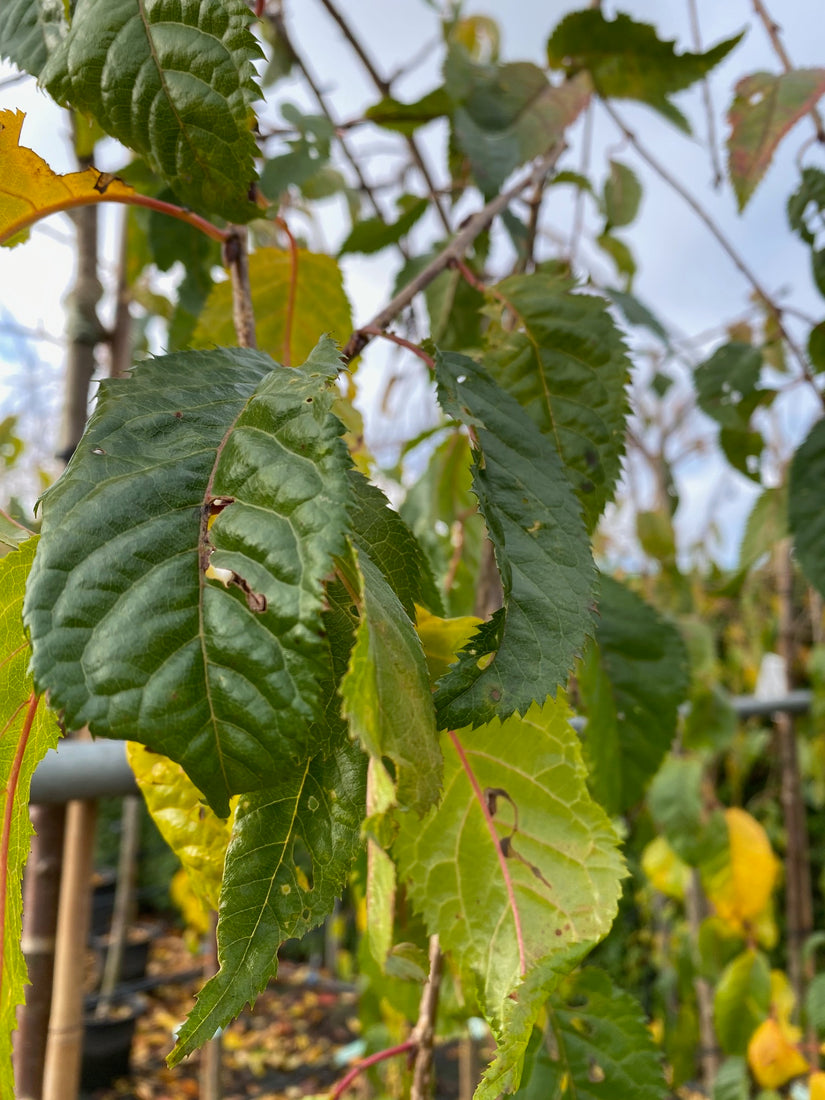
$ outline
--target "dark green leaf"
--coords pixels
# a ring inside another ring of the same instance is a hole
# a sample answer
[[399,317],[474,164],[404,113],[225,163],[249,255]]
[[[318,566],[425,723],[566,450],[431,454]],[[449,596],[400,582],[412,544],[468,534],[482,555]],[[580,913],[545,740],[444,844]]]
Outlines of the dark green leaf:
[[[34,648],[33,667],[39,690],[48,690],[71,730],[88,724],[94,734],[136,740],[179,761],[219,814],[226,815],[230,794],[264,787],[305,756],[329,659],[322,638],[323,580],[344,548],[350,488],[340,422],[331,414],[339,361],[333,344],[325,339],[302,370],[280,369],[264,354],[241,349],[178,353],[142,364],[131,378],[104,382],[91,422],[63,477],[44,495],[42,536],[27,594],[25,613]],[[207,569],[222,569],[226,582],[207,574]]]
[[750,74],[738,82],[728,116],[730,132],[728,139],[729,172],[740,212],[744,208],[768,167],[778,144],[794,124],[812,109],[825,91],[825,69],[793,70],[778,74],[763,72]]
[[699,408],[725,428],[741,431],[747,431],[752,413],[764,396],[757,390],[762,364],[762,355],[760,350],[752,345],[734,341],[717,349],[710,358],[697,367],[694,373]]
[[611,160],[609,175],[604,186],[604,203],[606,222],[606,229],[619,228],[630,224],[637,215],[642,195],[642,188],[638,178],[632,170],[621,162]]
[[615,987],[606,973],[589,966],[569,976],[551,996],[547,1006],[548,1021],[540,1041],[525,1062],[525,1081],[516,1095],[520,1100],[545,1100],[550,1097],[598,1100],[631,1096],[636,1100],[664,1100],[668,1093],[662,1068],[661,1055],[648,1028],[639,1004],[631,995]]
[[[282,766],[266,790],[241,797],[226,858],[217,932],[220,969],[198,994],[197,1003],[179,1033],[177,1043],[168,1061],[173,1065],[200,1046],[257,997],[277,970],[277,949],[285,939],[302,936],[331,912],[336,896],[340,896],[360,842],[360,825],[364,814],[366,759],[359,749],[345,741],[332,756],[312,758],[298,767]],[[311,867],[305,871],[300,856],[310,858]]]
[[0,56],[9,60],[21,70],[38,77],[50,54],[60,43],[67,33],[68,27],[65,0],[6,0],[0,9]]
[[727,427],[721,427],[719,434],[719,443],[723,453],[731,466],[756,483],[761,483],[761,457],[766,441],[760,432]]
[[588,718],[584,739],[584,754],[590,770],[590,782],[596,796],[609,813],[619,813],[638,803],[671,744],[676,731],[678,708],[688,691],[688,671],[685,647],[677,630],[634,593],[612,578],[601,576],[595,642],[590,644],[580,665],[578,679]]
[[387,96],[365,110],[365,117],[384,128],[410,136],[421,126],[449,113],[452,103],[444,87],[438,87],[413,103],[406,104]]
[[630,286],[637,269],[636,264],[629,246],[622,240],[609,233],[604,233],[596,238],[596,242],[612,259],[618,272],[627,277],[626,286]]
[[820,420],[814,425],[806,439],[794,455],[790,468],[788,511],[790,531],[794,539],[796,557],[807,578],[821,593],[825,594],[825,557],[822,552],[825,541],[825,420]]
[[808,343],[808,354],[812,368],[817,373],[825,372],[825,320],[814,327],[809,334]]
[[415,618],[415,604],[418,603],[437,615],[443,614],[443,606],[428,563],[415,537],[397,511],[393,509],[380,489],[370,483],[354,469],[349,475],[353,490],[353,505],[351,513],[352,536],[356,546],[364,551],[381,571],[411,619]]
[[733,49],[741,38],[741,34],[722,42],[704,53],[676,53],[673,41],[660,40],[653,26],[635,21],[625,14],[618,14],[613,21],[607,20],[599,7],[571,13],[556,27],[547,45],[548,60],[551,67],[573,74],[588,71],[598,93],[605,98],[626,98],[642,101],[657,110],[682,129],[689,132],[687,121],[669,97],[699,81]]
[[542,701],[564,682],[591,626],[589,605],[594,573],[587,537],[581,515],[553,441],[542,434],[513,397],[498,388],[486,371],[466,356],[438,352],[435,360],[440,404],[447,413],[474,429],[480,448],[473,471],[473,484],[496,554],[504,592],[504,612],[462,650],[459,664],[439,683],[436,695],[440,726],[454,728],[526,711],[532,701]]
[[305,115],[289,104],[282,106],[282,114],[287,122],[295,126],[300,135],[296,140],[288,142],[289,152],[268,159],[263,166],[260,184],[262,192],[275,202],[290,185],[302,186],[327,166],[334,131],[328,120],[322,116]]
[[770,971],[767,958],[759,951],[747,949],[727,966],[720,979],[714,995],[714,1018],[716,1033],[723,1051],[727,1054],[742,1055],[746,1053],[749,1039],[756,1028],[769,1014],[771,995]]
[[811,248],[812,273],[815,283],[821,294],[825,297],[825,249],[815,249],[815,245],[825,211],[825,173],[817,168],[807,167],[802,170],[802,179],[799,187],[788,201],[788,214],[790,225]]
[[262,54],[250,28],[251,13],[243,0],[194,0],[184,5],[145,4],[142,0],[78,0],[68,35],[52,53],[41,74],[41,82],[58,101],[92,115],[104,131],[145,157],[174,191],[180,201],[202,212],[214,212],[230,220],[248,221],[258,209],[248,199],[249,190],[256,177],[254,159],[256,147],[251,130],[251,103],[259,97],[253,64]]
[[380,218],[365,219],[357,222],[339,250],[339,255],[350,253],[372,254],[401,240],[420,219],[428,209],[430,204],[429,199],[414,199],[395,222],[388,224]]
[[[625,388],[630,370],[622,339],[603,299],[573,292],[574,284],[568,277],[543,274],[510,277],[496,287],[495,301],[496,317],[488,332],[488,348],[482,361],[501,387],[511,394],[559,451],[567,473],[581,502],[588,529],[593,530],[618,480],[623,451],[627,401]],[[502,319],[499,303],[502,297],[508,307]],[[513,314],[518,325],[512,328]]]
[[657,317],[652,313],[648,307],[635,296],[626,292],[607,286],[604,291],[620,310],[627,323],[631,325],[645,327],[661,340],[668,349],[671,345],[668,333]]

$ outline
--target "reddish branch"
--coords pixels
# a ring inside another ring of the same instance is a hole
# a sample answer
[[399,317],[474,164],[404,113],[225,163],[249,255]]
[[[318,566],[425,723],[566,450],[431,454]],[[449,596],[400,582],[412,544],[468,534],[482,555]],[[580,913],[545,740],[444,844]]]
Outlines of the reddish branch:
[[526,973],[526,955],[519,911],[517,906],[513,884],[505,856],[501,848],[500,839],[481,787],[471,767],[461,744],[454,730],[449,735],[453,743],[462,766],[469,780],[482,812],[495,849],[513,916],[519,955],[520,976],[524,977]]
[[360,1074],[372,1066],[397,1055],[414,1051],[417,1042],[411,1038],[402,1043],[378,1052],[356,1063],[333,1089],[328,1100],[338,1100]]
[[427,365],[430,370],[434,370],[434,360],[418,345],[404,338],[371,325],[367,325],[356,332],[385,339],[397,345],[405,348],[411,351]]

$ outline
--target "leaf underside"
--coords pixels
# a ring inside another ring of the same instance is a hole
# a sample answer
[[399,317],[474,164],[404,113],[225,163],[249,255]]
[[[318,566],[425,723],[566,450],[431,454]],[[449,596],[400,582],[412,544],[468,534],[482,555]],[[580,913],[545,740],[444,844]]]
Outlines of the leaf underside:
[[38,77],[50,53],[60,42],[67,32],[66,12],[63,0],[6,0],[0,9],[0,56],[7,58],[20,69]]
[[180,762],[220,816],[227,815],[229,795],[263,787],[307,754],[310,724],[319,716],[319,685],[328,674],[329,648],[323,636],[324,581],[345,545],[350,460],[340,436],[342,424],[331,414],[339,359],[332,342],[324,340],[302,370],[281,369],[265,355],[244,349],[183,352],[144,363],[131,378],[105,382],[86,434],[63,476],[43,497],[43,534],[26,597],[25,615],[34,646],[33,667],[38,690],[47,690],[71,730],[87,724],[94,734],[138,741]]
[[78,0],[68,35],[52,53],[41,73],[41,82],[56,100],[92,116],[103,130],[143,156],[175,192],[181,202],[201,212],[216,212],[229,220],[248,221],[258,209],[249,201],[249,190],[256,177],[254,162],[256,148],[251,129],[251,104],[260,97],[253,64],[262,54],[250,28],[251,13],[243,0],[175,0],[170,4],[143,0]]
[[499,389],[487,373],[468,357],[452,353],[437,353],[436,364],[440,403],[448,414],[473,428],[481,449],[473,469],[473,485],[495,549],[504,592],[504,607],[461,652],[458,663],[439,683],[435,698],[440,728],[454,728],[526,711],[534,700],[541,702],[566,680],[573,661],[580,651],[591,624],[589,608],[594,571],[581,512],[553,442],[542,434],[512,396]]

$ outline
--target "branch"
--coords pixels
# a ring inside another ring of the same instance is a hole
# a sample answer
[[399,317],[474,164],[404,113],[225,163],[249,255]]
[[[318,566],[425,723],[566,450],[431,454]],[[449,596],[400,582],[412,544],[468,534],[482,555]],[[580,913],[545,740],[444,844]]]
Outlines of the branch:
[[[461,259],[471,244],[509,204],[515,198],[532,184],[536,184],[553,168],[566,147],[562,142],[553,146],[533,167],[528,174],[507,190],[496,196],[481,209],[469,218],[445,249],[414,277],[364,328],[369,329],[383,329],[412,302],[416,295],[424,289],[442,272],[454,262]],[[347,362],[359,354],[369,342],[370,334],[363,329],[352,334],[341,354]]]
[[[791,71],[794,67],[789,56],[784,48],[780,36],[780,27],[773,19],[764,4],[761,0],[752,0],[753,8],[757,16],[761,20],[775,52],[783,65],[785,72]],[[817,142],[825,144],[825,125],[818,110],[814,105],[809,113],[815,125]]]
[[410,1100],[428,1100],[431,1094],[431,1083],[434,1036],[443,963],[443,956],[440,948],[438,935],[432,935],[429,944],[429,973],[422,992],[418,1019],[412,1034],[417,1045],[415,1058]]
[[338,1100],[361,1073],[372,1066],[397,1055],[412,1051],[415,1046],[415,1041],[411,1038],[398,1045],[378,1052],[356,1063],[333,1089],[328,1100]]
[[424,362],[430,370],[434,370],[434,360],[418,345],[404,338],[376,327],[369,325],[361,329],[357,330],[358,333],[383,338],[397,345],[405,348],[409,350]]
[[608,102],[602,98],[602,106],[639,155],[690,207],[712,234],[736,267],[763,301],[775,318],[780,333],[799,364],[803,375],[825,408],[825,395],[819,389],[810,370],[803,351],[789,333],[782,316],[782,311],[763,287],[757,277],[711,217],[674,175],[669,172],[639,141],[635,134],[630,130]]
[[[715,188],[721,187],[724,176],[718,153],[714,111],[710,93],[710,87],[709,78],[707,73],[701,81],[702,95],[707,121],[707,130],[709,151],[714,177],[713,183]],[[697,0],[688,0],[688,10],[694,49],[698,54],[702,49],[697,6]]]
[[231,226],[223,247],[223,262],[229,271],[232,290],[233,320],[239,347],[257,348],[254,316],[249,278],[247,240],[247,231],[244,227]]
[[[324,7],[337,24],[359,58],[381,95],[385,97],[390,95],[391,89],[390,83],[381,77],[353,31],[336,8],[332,0],[320,0]],[[413,160],[422,176],[443,226],[448,234],[452,232],[451,226],[441,203],[438,192],[414,135],[408,134],[405,138]]]

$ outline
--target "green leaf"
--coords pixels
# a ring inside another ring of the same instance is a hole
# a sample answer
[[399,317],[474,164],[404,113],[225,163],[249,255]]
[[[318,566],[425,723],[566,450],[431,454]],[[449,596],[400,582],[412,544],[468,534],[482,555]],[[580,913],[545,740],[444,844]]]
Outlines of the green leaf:
[[671,347],[670,337],[660,321],[643,302],[634,295],[611,287],[607,287],[603,290],[621,312],[626,322],[630,325],[645,327],[662,341],[667,348]]
[[770,554],[779,542],[788,535],[788,492],[786,486],[765,489],[756,500],[747,520],[740,549],[738,568],[741,571],[749,571],[763,558]]
[[4,546],[11,549],[16,549],[23,543],[32,537],[32,532],[19,524],[10,516],[0,510],[0,546]]
[[[350,306],[344,289],[341,271],[335,259],[327,255],[298,250],[296,287],[289,348],[285,348],[293,261],[290,252],[263,247],[249,257],[251,295],[259,347],[281,361],[296,364],[305,361],[318,339],[319,333],[328,333],[342,345],[348,339],[353,327]],[[192,342],[194,347],[232,346],[237,340],[232,317],[232,285],[226,281],[213,287],[199,320]]]
[[0,834],[0,915],[2,941],[2,969],[0,973],[0,1092],[9,1096],[15,1094],[11,1079],[12,1053],[11,1037],[16,1024],[16,1008],[23,1002],[26,979],[26,966],[21,947],[22,913],[21,881],[33,830],[29,818],[29,792],[33,771],[48,750],[56,745],[60,734],[57,720],[42,700],[37,704],[29,668],[30,652],[21,617],[24,590],[38,540],[32,538],[0,559],[0,591],[3,595],[0,616],[0,785],[2,789],[4,810]]
[[656,827],[661,831],[679,858],[689,865],[694,866],[716,859],[729,848],[727,825],[720,809],[708,814],[705,804],[703,786],[703,765],[701,759],[689,757],[672,757],[665,761],[653,780],[648,791],[647,804]]
[[762,352],[752,345],[734,341],[719,347],[711,357],[695,369],[694,378],[699,408],[724,428],[745,433],[749,428],[751,415],[762,399],[764,395],[757,389],[762,365]]
[[[582,505],[588,530],[593,531],[607,501],[611,499],[621,468],[627,407],[626,386],[630,369],[623,342],[603,299],[574,292],[574,283],[568,277],[537,274],[508,278],[495,288],[496,315],[488,333],[488,348],[482,361],[497,382],[519,402],[541,431],[555,444]],[[506,300],[508,324],[501,316],[500,299]]]
[[249,200],[249,190],[256,177],[254,161],[256,146],[251,130],[251,103],[260,97],[253,63],[263,55],[249,25],[251,14],[243,0],[195,0],[183,5],[146,4],[143,0],[78,0],[68,34],[52,53],[40,75],[41,82],[57,101],[93,116],[104,131],[143,156],[174,191],[180,201],[201,212],[217,213],[229,220],[248,221],[258,209]]
[[572,75],[584,71],[589,73],[597,92],[605,98],[622,98],[638,100],[657,110],[686,133],[690,125],[669,97],[700,80],[726,56],[742,38],[741,34],[720,43],[705,53],[675,52],[673,41],[660,40],[653,26],[635,21],[625,14],[618,14],[613,21],[607,20],[599,8],[572,12],[557,25],[546,46],[550,66]]
[[[512,992],[518,988],[521,1000],[522,979],[538,972],[567,948],[597,940],[607,932],[615,914],[623,869],[615,834],[605,813],[588,795],[578,737],[569,722],[567,706],[561,700],[531,707],[528,713],[444,737],[444,792],[441,802],[422,823],[412,815],[402,815],[394,851],[414,905],[422,913],[430,933],[439,933],[442,947],[453,954],[459,966],[475,973],[485,1013],[501,1030]],[[510,901],[502,864],[510,881],[515,908]],[[523,942],[523,965],[519,955],[517,925]]]
[[440,728],[454,728],[526,711],[534,700],[542,701],[564,682],[591,626],[589,606],[594,573],[587,537],[577,504],[553,442],[541,433],[513,397],[498,388],[486,371],[464,355],[437,352],[436,361],[439,400],[446,413],[473,428],[480,447],[473,471],[473,485],[494,546],[503,587],[504,609],[463,649],[459,662],[438,685],[436,700]]
[[262,171],[260,185],[262,192],[274,202],[278,202],[281,195],[291,185],[302,186],[328,164],[334,128],[325,116],[306,115],[290,104],[286,104],[280,109],[285,121],[296,128],[300,135],[296,140],[287,143],[290,152],[266,160]]
[[609,233],[603,233],[597,237],[595,243],[611,257],[618,272],[627,277],[626,285],[629,287],[637,270],[637,266],[629,246],[619,238]]
[[[326,917],[343,888],[360,842],[360,825],[364,810],[366,759],[357,747],[346,742],[328,758],[317,756],[298,767],[282,767],[266,790],[243,796],[238,803],[232,837],[227,852],[217,931],[219,971],[199,992],[196,1004],[182,1028],[168,1063],[173,1066],[202,1044],[257,997],[277,970],[277,947],[288,938],[302,936]],[[305,871],[298,855],[309,858],[310,867]]]
[[808,354],[811,365],[816,374],[825,372],[825,320],[811,329],[808,340]]
[[825,68],[793,70],[778,74],[759,72],[747,76],[738,82],[728,116],[730,131],[728,138],[728,167],[739,210],[743,210],[768,167],[779,143],[795,123],[812,109],[825,91]]
[[525,1067],[526,1081],[516,1094],[519,1100],[541,1100],[568,1097],[578,1100],[604,1100],[608,1097],[632,1097],[636,1100],[664,1100],[668,1093],[662,1069],[661,1056],[635,998],[614,986],[607,974],[592,966],[570,975],[550,998],[547,1006],[548,1022]]
[[349,723],[351,734],[359,738],[364,749],[373,759],[373,766],[386,772],[385,759],[390,758],[393,768],[396,802],[402,809],[415,809],[420,816],[437,800],[441,785],[441,756],[436,732],[435,717],[426,662],[421,644],[412,622],[380,571],[365,554],[359,554],[358,561],[360,571],[359,600],[360,622],[347,673],[340,687],[344,715]]
[[266,355],[243,349],[180,353],[143,363],[130,378],[103,382],[94,416],[64,475],[43,497],[43,533],[27,592],[25,614],[34,647],[33,667],[38,690],[47,690],[70,730],[88,724],[94,734],[138,741],[180,762],[220,816],[227,814],[229,794],[264,787],[280,775],[287,761],[297,765],[309,747],[309,725],[318,715],[320,686],[330,661],[322,636],[323,582],[346,543],[349,457],[331,409],[337,393],[334,379],[340,364],[333,346],[325,339],[302,370],[279,369]]
[[811,248],[812,274],[816,285],[820,293],[825,297],[825,248],[815,248],[819,230],[825,210],[825,173],[818,168],[807,167],[802,170],[802,179],[799,187],[788,200],[788,216],[790,225]]
[[518,62],[499,65],[476,65],[460,47],[452,47],[448,53],[445,69],[446,87],[455,104],[452,120],[456,143],[469,159],[474,179],[487,199],[497,193],[511,172],[526,161],[548,150],[587,106],[591,93],[590,83],[585,79],[567,81],[557,86],[551,85],[540,68],[532,63]]
[[591,789],[609,814],[621,813],[639,801],[669,748],[676,731],[679,704],[686,698],[689,681],[686,651],[678,630],[635,594],[605,574],[601,577],[595,638],[579,665],[578,682],[589,720],[584,735],[584,755],[589,767]]
[[349,473],[353,491],[353,505],[351,513],[352,535],[355,545],[364,551],[381,571],[409,617],[415,619],[415,603],[419,604],[436,614],[443,613],[442,603],[427,561],[415,537],[397,511],[392,508],[383,492],[354,470]]
[[820,1035],[825,1032],[825,973],[820,973],[813,978],[808,985],[805,996],[805,1014],[808,1026],[813,1028]]
[[762,953],[753,949],[748,949],[738,956],[727,966],[718,983],[714,997],[714,1018],[716,1033],[723,1052],[732,1055],[742,1055],[746,1053],[749,1039],[756,1028],[769,1014],[771,994],[770,971],[767,959]]
[[384,97],[377,103],[369,107],[364,113],[366,118],[382,127],[408,136],[414,134],[417,129],[435,119],[449,113],[452,103],[444,87],[440,86],[413,103],[406,104],[391,97]]
[[0,57],[6,58],[20,69],[35,76],[39,75],[49,56],[66,35],[68,27],[64,0],[6,0],[0,11]]
[[732,1057],[726,1059],[719,1068],[713,1087],[713,1100],[750,1100],[751,1096],[750,1081],[746,1059],[742,1057]]
[[630,168],[620,162],[611,160],[609,174],[604,186],[604,203],[606,222],[606,229],[623,227],[629,225],[637,215],[642,195],[642,188],[637,176]]
[[825,560],[821,550],[825,542],[825,420],[820,420],[814,425],[806,439],[796,452],[791,463],[789,482],[788,511],[789,527],[794,540],[796,557],[807,578],[821,593],[825,593]]
[[420,219],[429,208],[430,200],[422,198],[413,200],[395,222],[388,224],[381,218],[364,219],[356,222],[348,236],[339,249],[339,255],[350,253],[372,254],[400,241]]

